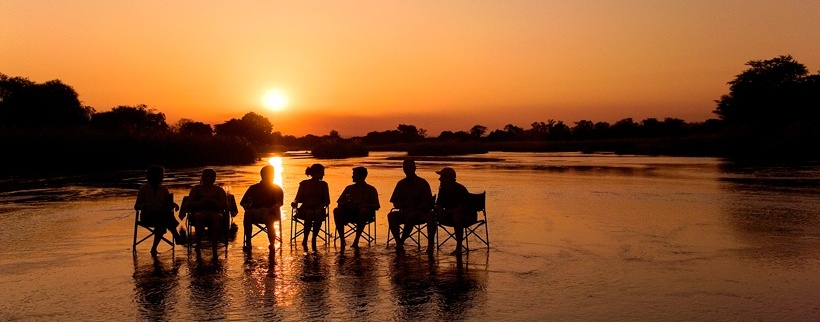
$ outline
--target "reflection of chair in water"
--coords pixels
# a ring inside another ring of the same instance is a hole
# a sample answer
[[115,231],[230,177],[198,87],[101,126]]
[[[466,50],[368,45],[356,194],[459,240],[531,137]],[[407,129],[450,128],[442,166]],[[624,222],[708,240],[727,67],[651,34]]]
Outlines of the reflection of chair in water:
[[[218,241],[224,243],[227,258],[228,253],[227,253],[231,229],[233,222],[233,217],[237,215],[238,211],[234,195],[232,194],[227,194],[227,203],[224,209],[222,209],[221,214],[223,230],[222,234],[219,236]],[[182,204],[179,211],[185,215],[186,228],[190,235],[187,244],[189,255],[192,248],[195,244],[197,238],[193,238],[194,234],[204,234],[207,232],[195,232],[192,230],[193,224],[191,221],[191,214],[194,212],[187,206],[188,196],[184,196],[182,202]],[[205,230],[209,230],[212,228],[205,225]]]
[[[290,241],[291,246],[293,246],[295,240],[300,236],[304,235],[304,228],[305,220],[297,218],[298,207],[292,207],[291,215],[290,234],[291,232]],[[323,223],[317,236],[317,238],[322,240],[325,245],[329,244],[330,237],[329,228],[329,215],[328,206],[323,208],[325,218]]]
[[[479,241],[484,244],[489,248],[489,239],[486,212],[486,192],[476,194],[470,193],[468,198],[467,209],[463,215],[465,221],[464,228],[464,249],[470,251],[469,243],[470,237]],[[438,243],[438,248],[451,239],[455,239],[455,230],[451,227],[446,226],[439,223],[438,227],[442,229],[448,236]],[[480,219],[478,214],[482,214]],[[482,227],[484,228],[482,233]]]
[[[143,212],[139,210],[136,210],[132,250],[133,253],[136,253],[136,246],[154,236],[155,236],[156,224],[143,220],[142,216]],[[173,253],[175,246],[175,242],[172,237],[170,240],[164,236],[160,239],[171,246],[171,250]],[[148,235],[138,241],[138,231],[140,227],[148,231]],[[175,227],[173,228],[168,229],[176,229]]]
[[[267,235],[269,226],[268,228],[264,223],[260,223],[252,223],[251,227],[252,233],[250,238],[252,239],[256,236],[263,232]],[[282,244],[282,226],[281,213],[278,219],[274,220],[274,225],[273,229],[279,229],[275,235],[275,240]],[[243,234],[243,245],[247,245],[247,240],[244,240],[248,237]],[[277,222],[278,224],[278,228],[275,227]]]
[[[363,239],[369,244],[372,242],[375,242],[377,233],[376,228],[376,213],[377,212],[373,211],[373,215],[365,220],[364,227],[361,237]],[[344,236],[345,240],[352,235],[355,236],[357,225],[356,221],[351,221],[345,225],[344,230]],[[334,246],[336,246],[336,241],[341,237],[338,234],[338,230],[334,228],[334,241]]]

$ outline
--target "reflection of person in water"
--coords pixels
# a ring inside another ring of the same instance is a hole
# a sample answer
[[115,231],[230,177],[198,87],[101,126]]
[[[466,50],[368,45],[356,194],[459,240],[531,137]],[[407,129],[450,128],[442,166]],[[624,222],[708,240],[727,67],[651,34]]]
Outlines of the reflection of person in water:
[[173,261],[171,267],[166,267],[162,261],[154,259],[149,263],[140,263],[137,257],[134,257],[134,282],[135,298],[141,309],[139,310],[142,320],[155,321],[168,319],[168,313],[174,311],[173,305],[176,303],[174,295],[179,284],[179,262]]
[[197,241],[195,250],[198,256],[201,255],[200,251],[202,243],[202,237],[205,227],[209,227],[209,235],[214,257],[217,258],[217,238],[223,233],[225,228],[223,226],[226,222],[227,218],[223,218],[227,209],[227,194],[221,187],[214,185],[216,178],[216,173],[214,169],[207,168],[202,171],[200,184],[193,187],[189,193],[187,205],[191,212],[191,220],[195,228]]
[[188,291],[190,298],[189,303],[193,321],[204,321],[227,320],[225,309],[227,307],[226,286],[228,279],[225,268],[221,265],[219,261],[215,261],[210,265],[200,261],[188,261],[190,274],[189,290]]
[[301,181],[296,195],[294,200],[290,205],[295,208],[298,207],[296,217],[304,221],[304,231],[302,245],[306,251],[308,236],[313,230],[312,241],[312,249],[316,252],[316,239],[326,216],[325,209],[330,203],[329,189],[327,183],[322,180],[324,176],[324,167],[320,164],[314,164],[306,169],[305,174],[311,177],[310,179]]
[[389,278],[392,286],[391,291],[394,299],[392,302],[398,306],[395,311],[397,315],[397,320],[408,321],[430,321],[437,320],[435,316],[434,299],[435,276],[438,268],[433,257],[425,256],[421,257],[415,256],[408,256],[403,253],[399,253],[392,260],[390,264]]
[[183,243],[176,229],[179,223],[174,216],[174,211],[179,210],[179,206],[173,201],[173,196],[166,187],[161,184],[164,178],[164,168],[160,166],[151,166],[146,170],[147,183],[139,189],[134,209],[141,211],[141,220],[143,224],[153,227],[155,227],[153,244],[150,252],[155,257],[158,253],[157,248],[167,229],[170,231],[176,243]]
[[297,299],[302,316],[296,320],[317,321],[327,320],[330,315],[330,306],[327,299],[330,289],[327,281],[329,268],[325,258],[316,254],[304,256],[301,265],[297,265],[296,269],[302,269],[297,272],[299,283],[295,283],[296,295],[293,297]]
[[381,275],[377,273],[376,254],[372,252],[354,252],[353,257],[337,256],[337,278],[334,279],[336,283],[335,288],[345,295],[341,296],[348,308],[347,312],[351,314],[350,316],[341,316],[335,317],[341,320],[348,320],[357,321],[378,319],[379,316],[368,315],[373,311],[362,312],[362,308],[370,307],[375,303],[379,302],[380,296],[380,291],[378,279]]
[[352,245],[353,248],[358,248],[358,243],[366,223],[375,220],[375,213],[380,207],[377,189],[371,185],[365,182],[368,173],[366,167],[355,167],[352,171],[352,179],[354,183],[346,187],[337,201],[338,207],[334,209],[334,221],[341,244],[341,248],[343,251],[346,245],[344,227],[349,223],[355,223],[356,230],[354,239]]
[[276,234],[274,222],[280,220],[281,213],[280,209],[283,204],[283,192],[282,188],[273,183],[274,175],[274,168],[270,165],[266,165],[260,170],[261,181],[249,187],[249,188],[239,203],[245,210],[243,222],[246,245],[242,249],[249,253],[252,249],[252,243],[251,241],[253,224],[258,223],[265,224],[269,241],[270,256],[271,260],[275,255],[275,242]]
[[[388,214],[388,224],[398,249],[402,248],[405,241],[413,231],[413,226],[426,223],[428,232],[428,253],[432,253],[435,243],[434,234],[437,227],[435,223],[434,218],[430,213],[433,203],[433,199],[431,189],[429,183],[424,179],[416,175],[416,168],[415,161],[408,159],[403,162],[403,170],[406,176],[397,183],[390,200],[393,205],[399,211],[394,211]],[[400,233],[400,225],[404,225],[403,229]]]

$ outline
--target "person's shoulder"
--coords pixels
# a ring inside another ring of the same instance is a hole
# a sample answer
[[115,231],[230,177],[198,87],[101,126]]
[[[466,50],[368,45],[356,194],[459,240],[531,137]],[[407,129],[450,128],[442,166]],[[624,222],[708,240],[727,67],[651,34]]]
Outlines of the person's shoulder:
[[425,179],[419,176],[416,176],[415,179],[416,183],[417,182],[423,183],[429,185],[428,181]]

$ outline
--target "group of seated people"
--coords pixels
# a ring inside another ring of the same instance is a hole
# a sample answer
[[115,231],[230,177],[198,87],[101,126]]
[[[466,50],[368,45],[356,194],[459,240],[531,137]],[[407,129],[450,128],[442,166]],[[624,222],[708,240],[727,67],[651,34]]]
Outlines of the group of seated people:
[[154,238],[151,250],[152,255],[158,255],[157,247],[167,230],[171,232],[176,243],[183,244],[185,240],[176,229],[179,223],[174,216],[174,211],[180,210],[179,218],[184,219],[190,213],[189,221],[196,231],[201,233],[196,234],[197,241],[195,250],[199,256],[204,229],[208,227],[208,233],[214,255],[218,248],[216,241],[227,222],[225,216],[228,209],[228,196],[223,188],[215,185],[216,173],[212,168],[204,169],[201,174],[200,183],[192,188],[181,208],[173,200],[173,195],[161,184],[164,178],[164,169],[160,166],[150,166],[146,172],[147,183],[139,189],[134,209],[141,211],[140,220],[143,225],[154,227]]
[[[454,254],[462,253],[463,227],[476,221],[476,217],[466,209],[469,192],[464,186],[457,182],[455,170],[447,166],[438,172],[440,184],[437,199],[433,197],[429,182],[416,175],[415,161],[407,159],[403,163],[403,170],[406,176],[397,183],[390,200],[395,209],[388,214],[388,223],[397,248],[401,249],[416,225],[426,224],[428,241],[427,252],[431,254],[436,246],[437,223],[454,227],[457,245]],[[266,224],[269,243],[270,255],[274,256],[275,235],[274,222],[279,221],[284,198],[283,189],[275,184],[273,166],[267,165],[260,170],[261,181],[249,187],[240,202],[245,211],[243,222],[245,238],[243,249],[247,252],[252,251],[252,224]],[[368,174],[366,167],[355,167],[352,171],[352,184],[347,186],[337,200],[337,206],[333,211],[334,221],[343,250],[346,246],[344,229],[347,224],[355,223],[355,236],[351,247],[357,248],[365,225],[375,220],[376,211],[380,208],[377,189],[365,181]],[[201,183],[192,188],[180,213],[180,218],[184,219],[187,213],[191,214],[189,219],[198,233],[209,227],[213,250],[216,257],[216,236],[221,230],[219,226],[228,222],[224,218],[227,201],[227,195],[221,187],[214,185],[217,173],[212,169],[206,169],[202,171]],[[327,182],[323,181],[324,167],[320,164],[313,164],[304,171],[310,178],[300,182],[295,198],[291,205],[296,211],[295,217],[304,223],[302,246],[306,251],[310,235],[312,249],[316,251],[316,240],[326,217],[326,209],[330,204],[330,196]],[[140,188],[134,208],[142,211],[143,221],[156,227],[155,237],[151,251],[152,255],[158,254],[156,248],[166,230],[170,230],[176,240],[181,238],[175,228],[178,224],[173,211],[180,209],[167,189],[161,185],[164,175],[163,167],[153,166],[147,170],[148,183]],[[199,256],[202,234],[197,234],[196,252]]]

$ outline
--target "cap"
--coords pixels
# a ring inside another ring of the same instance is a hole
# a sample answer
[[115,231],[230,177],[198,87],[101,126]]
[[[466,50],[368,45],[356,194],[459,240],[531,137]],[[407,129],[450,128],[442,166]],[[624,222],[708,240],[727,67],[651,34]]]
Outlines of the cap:
[[454,179],[456,178],[456,174],[455,170],[450,167],[445,167],[440,170],[441,171],[436,171],[436,173],[442,176],[447,177]]

